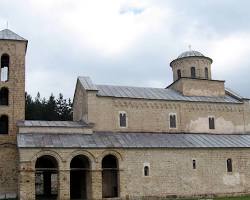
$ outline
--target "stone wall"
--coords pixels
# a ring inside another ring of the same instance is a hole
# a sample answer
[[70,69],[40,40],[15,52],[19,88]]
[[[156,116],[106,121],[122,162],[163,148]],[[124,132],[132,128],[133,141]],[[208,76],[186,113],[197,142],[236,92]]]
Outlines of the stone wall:
[[[226,194],[233,194],[250,193],[250,149],[244,149],[172,149],[111,149],[107,150],[103,149],[49,149],[19,149],[20,155],[20,180],[22,180],[19,193],[22,200],[27,200],[34,199],[35,184],[34,186],[35,160],[42,155],[51,155],[57,159],[59,166],[59,200],[69,199],[70,191],[70,162],[75,155],[84,155],[88,157],[91,163],[91,182],[88,188],[91,190],[91,198],[99,200],[102,196],[102,175],[101,164],[103,156],[111,154],[117,157],[119,164],[119,196],[125,199],[127,197],[153,196],[157,197],[176,196],[220,195]],[[227,159],[232,158],[233,168],[233,172],[227,172]],[[145,177],[143,173],[143,168],[145,164],[150,165],[149,176]],[[193,169],[193,160],[196,160],[196,169]]]

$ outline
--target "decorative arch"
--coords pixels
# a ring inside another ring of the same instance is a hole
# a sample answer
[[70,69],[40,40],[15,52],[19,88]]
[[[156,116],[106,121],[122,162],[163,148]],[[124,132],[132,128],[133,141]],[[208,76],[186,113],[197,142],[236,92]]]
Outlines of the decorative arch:
[[35,164],[38,158],[44,156],[51,156],[55,158],[58,164],[58,171],[61,168],[62,164],[63,160],[64,161],[62,157],[55,151],[49,150],[42,150],[40,151],[33,156],[31,160],[32,164],[32,168],[35,169]]
[[102,153],[98,158],[98,162],[102,163],[101,162],[102,160],[105,156],[109,155],[113,155],[118,158],[119,163],[122,163],[123,159],[124,161],[123,157],[120,152],[113,150],[106,150],[102,152]]

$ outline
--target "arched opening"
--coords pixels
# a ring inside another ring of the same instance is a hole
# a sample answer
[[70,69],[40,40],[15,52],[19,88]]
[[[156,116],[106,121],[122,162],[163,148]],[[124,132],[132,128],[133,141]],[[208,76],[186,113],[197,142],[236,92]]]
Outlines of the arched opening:
[[5,82],[8,81],[9,77],[9,60],[10,62],[9,55],[7,54],[3,54],[1,57],[1,78],[0,80]]
[[205,71],[205,79],[208,79],[208,68],[206,66]]
[[9,91],[7,88],[2,88],[0,91],[0,105],[8,105]]
[[178,69],[177,72],[178,79],[182,78],[181,77],[181,71],[182,70]]
[[196,72],[195,67],[191,67],[191,78],[196,78]]
[[35,191],[36,199],[39,200],[50,200],[57,199],[58,193],[58,164],[55,158],[49,155],[45,155],[38,158],[35,165],[36,170],[35,171]]
[[0,117],[0,134],[8,134],[8,127],[9,129],[8,125],[8,120],[9,122],[8,117],[9,116],[3,115]]
[[119,170],[118,159],[114,156],[112,155],[108,155],[104,157],[102,161],[102,197],[105,198],[111,198],[118,197],[119,195]]
[[233,169],[232,164],[232,159],[230,158],[228,159],[227,160],[227,172],[232,172]]
[[89,160],[86,156],[82,155],[77,155],[71,160],[70,167],[70,198],[72,199],[76,199],[80,200],[85,199],[89,199],[91,196],[90,191],[91,193],[91,185],[90,168],[90,164]]
[[144,176],[149,176],[149,166],[144,166]]

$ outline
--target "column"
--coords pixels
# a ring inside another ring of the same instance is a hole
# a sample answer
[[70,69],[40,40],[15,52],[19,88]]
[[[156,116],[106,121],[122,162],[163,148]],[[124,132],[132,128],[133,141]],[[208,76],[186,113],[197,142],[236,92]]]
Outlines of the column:
[[102,170],[93,170],[91,171],[92,185],[92,199],[95,200],[102,199]]
[[60,170],[59,173],[59,189],[58,200],[69,200],[70,198],[70,170]]

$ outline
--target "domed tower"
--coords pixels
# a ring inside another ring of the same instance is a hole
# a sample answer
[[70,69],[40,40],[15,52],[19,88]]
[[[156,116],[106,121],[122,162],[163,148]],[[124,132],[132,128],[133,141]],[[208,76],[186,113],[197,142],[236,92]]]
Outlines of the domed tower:
[[180,54],[179,56],[170,63],[173,73],[173,81],[174,81],[171,85],[167,87],[175,90],[179,92],[185,96],[208,96],[212,97],[214,96],[221,97],[225,96],[225,92],[224,81],[218,80],[212,80],[211,69],[212,59],[208,57],[197,51],[190,50]]
[[211,69],[212,59],[203,55],[203,54],[197,51],[189,50],[191,51],[186,51],[182,53],[174,60],[170,63],[171,68],[172,66],[173,76],[173,80],[175,81],[183,77],[197,79],[206,79],[211,80],[212,78],[211,73]]

